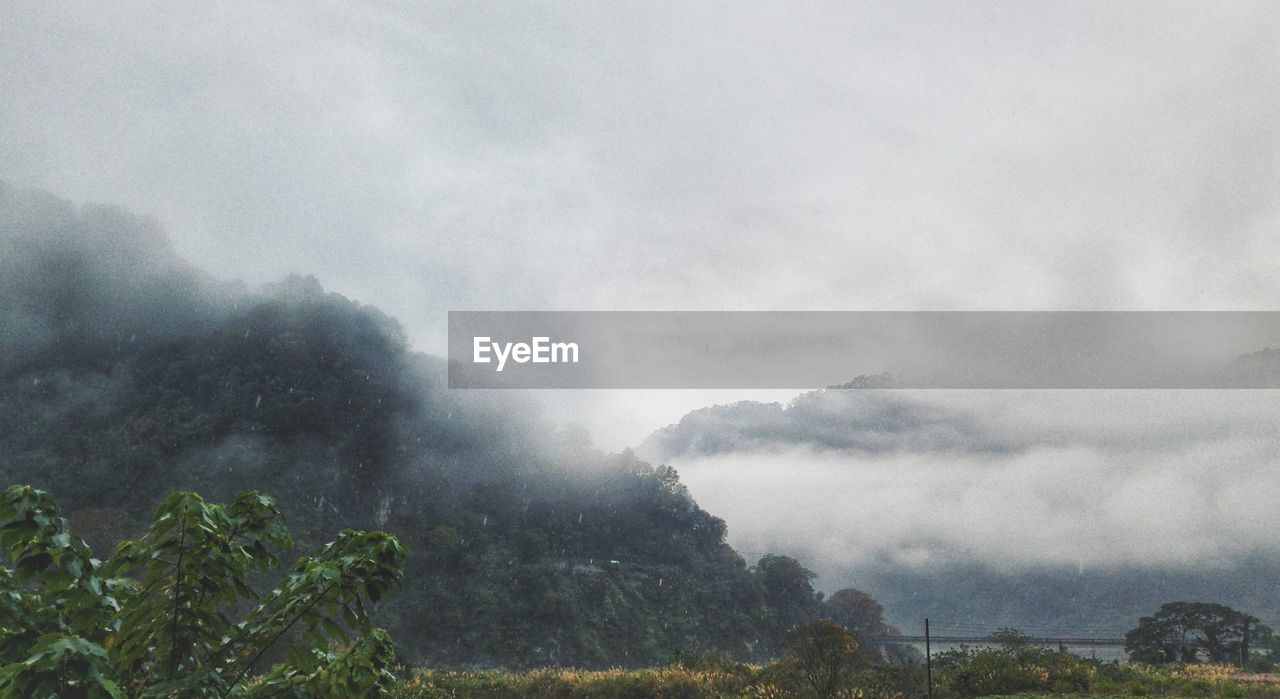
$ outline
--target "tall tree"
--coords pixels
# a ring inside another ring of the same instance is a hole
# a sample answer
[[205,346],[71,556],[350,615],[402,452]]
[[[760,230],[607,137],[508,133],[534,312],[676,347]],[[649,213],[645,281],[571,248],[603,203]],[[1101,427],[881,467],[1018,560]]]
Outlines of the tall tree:
[[834,593],[826,600],[831,611],[832,619],[839,623],[856,636],[861,637],[890,634],[892,630],[883,620],[883,607],[869,593],[853,588],[845,588]]

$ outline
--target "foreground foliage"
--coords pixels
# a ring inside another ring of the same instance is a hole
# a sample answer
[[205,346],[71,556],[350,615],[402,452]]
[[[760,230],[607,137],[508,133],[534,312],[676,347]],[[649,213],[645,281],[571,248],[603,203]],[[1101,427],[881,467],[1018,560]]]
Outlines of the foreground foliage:
[[[192,492],[176,492],[163,500],[143,538],[123,542],[105,564],[92,557],[88,544],[72,534],[55,501],[46,493],[27,486],[12,486],[0,496],[0,543],[14,567],[0,567],[0,697],[155,697],[366,696],[391,686],[393,651],[388,634],[371,626],[367,608],[400,582],[405,552],[389,533],[345,530],[313,555],[301,557],[271,593],[260,597],[254,588],[255,577],[279,565],[273,551],[291,545],[290,536],[272,499],[251,490],[226,505],[208,503]],[[262,667],[269,659],[281,659],[272,667]]]

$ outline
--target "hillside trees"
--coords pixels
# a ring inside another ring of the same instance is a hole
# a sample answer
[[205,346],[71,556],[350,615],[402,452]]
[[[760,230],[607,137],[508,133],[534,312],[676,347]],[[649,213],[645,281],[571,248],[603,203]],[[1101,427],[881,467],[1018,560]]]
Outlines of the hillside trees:
[[759,586],[765,603],[778,630],[782,632],[822,615],[821,594],[814,590],[812,580],[817,576],[814,572],[805,568],[796,560],[787,556],[770,554],[762,557],[753,569],[754,578]]
[[832,593],[827,600],[827,604],[831,611],[833,620],[845,627],[856,636],[863,637],[878,635],[889,635],[896,634],[896,630],[886,624],[883,619],[884,608],[868,593],[852,588],[845,588]]

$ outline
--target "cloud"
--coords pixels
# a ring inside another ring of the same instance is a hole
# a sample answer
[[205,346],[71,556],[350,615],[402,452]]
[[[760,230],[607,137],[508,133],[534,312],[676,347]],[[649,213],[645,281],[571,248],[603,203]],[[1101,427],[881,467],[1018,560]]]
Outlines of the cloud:
[[175,234],[179,251],[217,275],[262,282],[293,272],[314,273],[337,290],[399,316],[422,349],[440,351],[444,310],[463,308],[895,308],[1250,308],[1276,305],[1277,161],[1275,15],[1265,3],[1023,7],[1013,3],[943,8],[903,3],[661,6],[643,3],[591,7],[429,4],[424,6],[290,4],[231,9],[179,2],[163,9],[6,6],[1,39],[0,177],[86,200],[109,201],[155,213]]
[[[671,460],[726,453],[775,451],[795,447],[866,454],[915,452],[936,454],[965,453],[992,455],[1025,452],[1038,447],[1069,448],[1079,446],[1110,451],[1172,450],[1241,433],[1262,437],[1268,435],[1266,420],[1279,414],[1264,403],[1269,391],[1042,390],[828,390],[805,393],[784,404],[744,401],[694,410],[676,423],[655,431],[639,449],[655,460]],[[1215,410],[1205,412],[1206,396]]]
[[858,569],[979,564],[998,568],[1061,565],[1096,567],[1213,565],[1280,553],[1271,533],[1280,522],[1272,504],[1280,493],[1274,477],[1280,458],[1273,427],[1280,414],[1274,391],[830,391],[804,395],[788,406],[741,404],[697,411],[646,443],[647,454],[676,466],[701,505],[727,519],[732,544],[747,552],[782,551],[803,556],[827,574]]
[[[181,2],[89,8],[46,3],[5,5],[0,16],[0,180],[152,213],[171,232],[177,252],[217,276],[259,285],[299,272],[400,319],[417,349],[442,353],[446,310],[475,309],[893,309],[1271,309],[1280,304],[1280,212],[1272,193],[1280,188],[1277,16],[1267,2],[1057,5],[892,3],[612,4],[607,7],[448,2],[421,5],[288,3],[234,8]],[[616,448],[698,405],[677,395],[575,395],[556,402]],[[601,402],[620,413],[602,422]]]
[[[401,319],[418,349],[442,349],[445,311],[452,309],[1272,309],[1280,302],[1280,204],[1278,17],[1269,3],[979,4],[894,4],[559,5],[431,4],[407,8],[378,3],[215,8],[206,3],[96,7],[9,3],[0,13],[0,179],[152,213],[173,233],[175,250],[216,275],[261,283],[298,271]],[[783,508],[758,514],[734,504],[754,490],[829,498],[832,509],[862,509],[903,524],[856,551],[927,552],[966,533],[991,557],[1025,538],[1022,556],[1082,554],[1065,531],[1097,547],[1099,559],[1206,556],[1222,542],[1200,538],[1144,553],[1078,521],[1064,526],[1038,485],[1056,483],[1058,468],[1103,480],[1114,500],[1065,484],[1082,501],[1134,510],[1131,526],[1155,536],[1185,507],[1189,521],[1225,526],[1224,506],[1251,513],[1253,494],[1275,494],[1255,473],[1275,463],[1251,436],[1268,408],[1196,394],[1053,392],[1006,400],[952,394],[869,407],[851,438],[831,416],[814,415],[808,430],[777,441],[743,428],[728,449],[677,452],[698,497],[739,532],[757,520],[777,536],[804,532]],[[698,401],[685,394],[582,395],[559,396],[564,415],[632,439],[636,423],[662,424]],[[936,495],[967,494],[1005,525],[916,523],[895,505],[925,507],[915,494],[881,487],[873,476],[893,468]],[[1196,500],[1179,485],[1217,458],[1244,460]],[[50,328],[9,317],[5,353],[41,347]],[[785,452],[801,467],[734,479],[728,458],[773,459]],[[815,522],[837,553],[857,532]],[[1149,511],[1144,494],[1166,495],[1180,507]],[[973,483],[986,483],[1005,499],[980,499]],[[1127,521],[1105,508],[1094,513],[1123,528]]]
[[0,309],[0,375],[30,362],[58,356],[75,361],[92,356],[94,362],[107,362],[113,351],[189,334],[208,327],[233,306],[236,287],[216,281],[177,258],[156,222],[114,208],[101,206],[76,207],[52,195],[34,190],[19,190],[0,182]]

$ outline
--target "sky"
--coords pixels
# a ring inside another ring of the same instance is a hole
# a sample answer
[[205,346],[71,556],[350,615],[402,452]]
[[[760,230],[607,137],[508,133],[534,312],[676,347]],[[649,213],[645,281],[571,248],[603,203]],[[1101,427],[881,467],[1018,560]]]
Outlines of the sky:
[[[14,1],[0,9],[0,179],[74,200],[112,204],[155,217],[185,258],[221,277],[260,285],[296,271],[398,318],[419,350],[442,353],[448,310],[1274,310],[1280,303],[1280,42],[1280,15],[1266,2],[698,3],[333,2],[112,4]],[[584,391],[543,394],[552,414],[585,425],[605,449],[622,449],[695,407],[736,399],[789,400],[792,392]],[[1122,417],[1133,406],[1101,398],[1073,409]],[[695,496],[727,487],[691,474]]]

